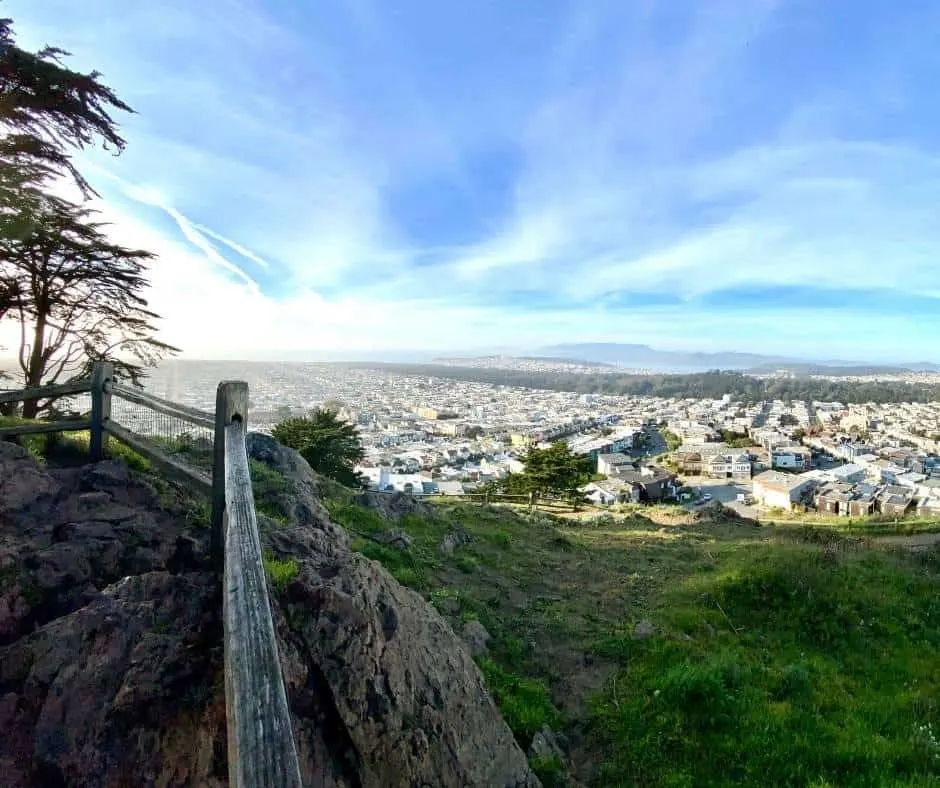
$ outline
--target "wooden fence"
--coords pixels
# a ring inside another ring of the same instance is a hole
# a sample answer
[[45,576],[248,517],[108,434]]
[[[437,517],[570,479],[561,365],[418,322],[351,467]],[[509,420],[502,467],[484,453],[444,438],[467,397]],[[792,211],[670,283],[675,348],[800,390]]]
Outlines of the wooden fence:
[[[111,436],[149,460],[161,472],[212,498],[211,551],[223,581],[223,623],[229,783],[236,788],[301,788],[301,777],[268,596],[246,448],[248,413],[248,385],[240,380],[219,383],[214,414],[163,399],[115,381],[111,363],[97,363],[90,379],[48,387],[0,392],[0,405],[91,393],[91,408],[89,416],[0,427],[0,439],[29,435],[88,430],[90,460],[103,460]],[[112,406],[115,397],[213,432],[213,458],[211,475],[173,456],[159,444],[112,419]]]

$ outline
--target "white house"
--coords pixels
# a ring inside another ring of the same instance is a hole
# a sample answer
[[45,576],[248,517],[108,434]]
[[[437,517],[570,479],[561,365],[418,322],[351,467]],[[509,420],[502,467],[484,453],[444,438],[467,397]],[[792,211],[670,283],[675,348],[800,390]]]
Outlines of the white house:
[[735,450],[724,450],[709,459],[706,464],[708,475],[717,478],[750,478],[752,471],[752,460],[748,450]]
[[758,504],[769,507],[777,507],[788,510],[795,504],[799,502],[804,492],[812,488],[817,482],[811,478],[807,478],[803,475],[794,475],[772,470],[768,470],[754,477],[753,482],[753,495]]
[[622,453],[604,453],[597,456],[597,472],[604,475],[609,476],[615,473],[617,469],[626,466],[631,466],[633,462],[632,458]]
[[799,446],[781,446],[771,451],[771,467],[777,469],[800,470],[807,469],[811,463],[811,451],[805,447]]
[[600,505],[610,505],[617,502],[619,497],[618,493],[598,483],[593,482],[580,489],[585,495],[586,499],[595,504]]
[[863,481],[867,475],[866,468],[852,463],[833,468],[827,471],[830,476],[838,482],[845,483],[858,483]]

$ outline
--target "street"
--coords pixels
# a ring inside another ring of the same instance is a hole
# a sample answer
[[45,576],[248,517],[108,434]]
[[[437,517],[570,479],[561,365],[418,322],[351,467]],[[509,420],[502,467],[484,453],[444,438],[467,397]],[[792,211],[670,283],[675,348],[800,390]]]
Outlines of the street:
[[[742,516],[753,519],[758,519],[759,513],[757,508],[740,503],[736,499],[737,495],[742,493],[749,497],[752,493],[752,480],[733,480],[702,477],[683,477],[684,484],[700,491],[700,495],[708,493],[716,500],[735,511]],[[693,510],[701,506],[693,501],[685,504],[686,509]]]

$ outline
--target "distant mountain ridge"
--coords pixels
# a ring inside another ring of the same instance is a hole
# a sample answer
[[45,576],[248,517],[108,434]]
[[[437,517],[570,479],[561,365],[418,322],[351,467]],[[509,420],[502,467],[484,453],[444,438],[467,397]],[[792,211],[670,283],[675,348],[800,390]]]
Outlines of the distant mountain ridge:
[[940,365],[932,362],[899,363],[894,365],[838,360],[820,362],[791,357],[732,351],[711,352],[658,350],[647,345],[619,343],[575,343],[543,347],[528,354],[539,357],[549,356],[583,360],[587,362],[627,366],[706,370],[711,369],[748,370],[763,372],[786,369],[798,374],[889,374],[913,371],[940,372]]

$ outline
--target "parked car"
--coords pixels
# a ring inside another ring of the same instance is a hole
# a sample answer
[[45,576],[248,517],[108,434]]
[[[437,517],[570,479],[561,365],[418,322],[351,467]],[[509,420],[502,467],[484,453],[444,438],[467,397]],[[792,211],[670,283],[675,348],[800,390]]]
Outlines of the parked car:
[[706,493],[702,495],[702,501],[705,502],[711,501],[713,496],[708,493]]

